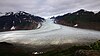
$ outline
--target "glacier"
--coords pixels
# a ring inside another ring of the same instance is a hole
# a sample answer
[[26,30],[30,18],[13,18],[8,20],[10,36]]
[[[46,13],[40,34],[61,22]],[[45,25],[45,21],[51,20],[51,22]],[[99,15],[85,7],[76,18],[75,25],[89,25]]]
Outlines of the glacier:
[[72,43],[77,43],[84,42],[82,43],[87,42],[93,42],[97,40],[100,40],[100,31],[91,30],[85,29],[75,28],[66,26],[60,25],[53,23],[53,20],[49,19],[46,19],[46,22],[43,22],[42,27],[40,29],[32,30],[24,30],[12,31],[0,32],[0,42],[4,42],[2,41],[13,43],[29,44],[32,45],[44,45],[53,44],[57,44]]

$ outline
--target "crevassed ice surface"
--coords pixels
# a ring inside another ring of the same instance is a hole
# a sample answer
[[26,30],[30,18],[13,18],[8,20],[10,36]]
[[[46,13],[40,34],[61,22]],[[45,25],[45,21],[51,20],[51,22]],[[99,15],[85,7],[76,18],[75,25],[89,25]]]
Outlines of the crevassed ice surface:
[[14,42],[24,44],[36,45],[51,44],[59,44],[68,43],[83,42],[90,42],[98,40],[100,40],[100,31],[89,30],[74,28],[66,26],[58,25],[59,24],[54,24],[52,20],[48,19],[46,19],[46,23],[45,21],[40,29],[32,30],[27,30],[13,31],[4,32],[0,32],[0,41],[3,42],[1,41]]

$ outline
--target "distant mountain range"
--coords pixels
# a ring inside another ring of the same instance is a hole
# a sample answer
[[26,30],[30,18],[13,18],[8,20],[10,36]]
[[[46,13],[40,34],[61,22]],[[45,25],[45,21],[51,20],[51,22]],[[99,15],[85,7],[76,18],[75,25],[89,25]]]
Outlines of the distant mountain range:
[[73,27],[84,28],[89,29],[100,30],[100,12],[96,13],[92,12],[93,11],[89,11],[82,9],[81,9],[77,11],[72,13],[68,13],[61,16],[53,17],[50,18],[53,19],[54,19],[54,23],[65,25]]
[[38,16],[35,16],[23,11],[20,11],[15,13],[13,12],[8,12],[1,16],[0,17],[0,31],[4,31],[17,30],[25,30],[36,29],[39,23],[43,22],[45,19]]
[[[41,17],[32,15],[28,13],[23,11],[18,11],[20,12],[7,12],[1,16],[0,17],[0,31],[4,31],[19,30],[28,30],[35,29],[39,26],[37,25],[42,23],[41,22],[45,21],[45,19]],[[100,30],[100,12],[96,13],[92,12],[93,11],[89,11],[82,9],[81,9],[77,11],[72,13],[67,13],[61,16],[53,17],[49,18],[52,19],[54,19],[54,23],[55,23],[68,26],[80,28],[92,29],[96,30]],[[3,13],[1,12],[0,12],[1,15]]]

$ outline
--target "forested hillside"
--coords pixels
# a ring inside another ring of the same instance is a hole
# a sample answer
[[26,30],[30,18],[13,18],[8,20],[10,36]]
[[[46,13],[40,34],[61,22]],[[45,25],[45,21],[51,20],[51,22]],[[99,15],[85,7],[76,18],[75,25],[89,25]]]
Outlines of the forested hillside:
[[100,30],[100,12],[96,13],[95,13],[91,11],[87,11],[83,9],[81,9],[77,11],[72,13],[68,13],[61,16],[54,17],[51,19],[56,19],[54,21],[55,23],[69,26],[75,27],[84,28],[91,29]]

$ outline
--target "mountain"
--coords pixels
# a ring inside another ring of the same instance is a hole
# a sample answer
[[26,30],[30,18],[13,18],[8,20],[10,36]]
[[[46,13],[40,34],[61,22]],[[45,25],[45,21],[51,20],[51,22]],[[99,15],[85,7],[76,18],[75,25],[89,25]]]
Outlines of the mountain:
[[16,30],[25,30],[36,29],[39,23],[43,22],[44,20],[45,19],[38,16],[35,16],[23,11],[20,11],[15,13],[13,12],[9,12],[5,13],[5,15],[0,16],[0,31],[9,31],[13,29]]
[[82,9],[81,9],[77,11],[76,12],[64,14],[65,15],[55,17],[54,20],[55,23],[69,26],[73,27],[84,28],[89,29],[100,30],[100,12],[96,13],[92,12],[93,11],[89,11]]

